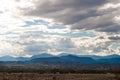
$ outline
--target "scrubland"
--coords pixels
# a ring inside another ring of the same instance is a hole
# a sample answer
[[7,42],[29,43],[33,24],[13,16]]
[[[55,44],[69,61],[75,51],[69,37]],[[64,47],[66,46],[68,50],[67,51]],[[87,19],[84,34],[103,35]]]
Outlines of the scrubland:
[[58,73],[54,74],[50,73],[52,74],[46,74],[32,73],[0,73],[0,80],[120,80],[120,74],[109,74],[111,73],[103,74],[74,74],[70,73],[64,74],[60,74]]

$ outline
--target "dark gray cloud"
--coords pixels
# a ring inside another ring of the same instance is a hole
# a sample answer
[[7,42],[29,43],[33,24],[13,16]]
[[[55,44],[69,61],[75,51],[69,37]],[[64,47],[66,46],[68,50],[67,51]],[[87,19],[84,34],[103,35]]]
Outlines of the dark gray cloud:
[[111,3],[115,4],[120,1],[108,0],[46,0],[42,1],[36,0],[38,1],[33,1],[34,5],[35,5],[34,8],[20,9],[22,10],[24,15],[29,16],[34,16],[42,18],[46,18],[53,19],[56,23],[59,22],[63,24],[64,25],[70,25],[71,27],[69,28],[74,29],[95,30],[105,32],[119,32],[120,30],[120,25],[114,22],[113,18],[117,15],[118,15],[120,11],[119,11],[118,7],[117,9],[112,9],[110,8],[106,10],[99,10],[99,8],[103,7],[103,5],[107,3]]
[[112,36],[108,38],[111,40],[120,40],[120,36]]
[[24,15],[27,16],[34,16],[42,18],[46,18],[53,19],[56,23],[59,22],[63,24],[64,25],[70,25],[71,27],[71,29],[77,29],[94,30],[106,32],[119,32],[120,30],[120,26],[116,23],[114,22],[113,18],[117,15],[119,11],[118,12],[119,8],[117,11],[113,9],[108,10],[104,11],[99,10],[100,7],[103,7],[104,4],[109,3],[116,2],[112,0],[108,1],[110,0],[45,0],[43,1],[37,0],[32,2],[34,4],[34,8],[30,8],[32,7],[25,9],[27,8],[20,8]]

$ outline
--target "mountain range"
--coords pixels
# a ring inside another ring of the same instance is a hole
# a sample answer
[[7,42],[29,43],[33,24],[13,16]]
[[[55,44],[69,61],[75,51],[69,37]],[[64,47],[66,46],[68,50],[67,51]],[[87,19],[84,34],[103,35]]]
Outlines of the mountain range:
[[18,57],[6,56],[0,57],[0,62],[19,62],[30,63],[35,64],[33,63],[46,64],[52,64],[67,63],[71,63],[72,65],[72,63],[87,64],[120,64],[120,55],[113,54],[113,55],[104,56],[88,55],[76,55],[63,53],[59,55],[57,55],[57,56],[45,53],[37,55],[32,55],[34,56],[27,58],[29,57]]

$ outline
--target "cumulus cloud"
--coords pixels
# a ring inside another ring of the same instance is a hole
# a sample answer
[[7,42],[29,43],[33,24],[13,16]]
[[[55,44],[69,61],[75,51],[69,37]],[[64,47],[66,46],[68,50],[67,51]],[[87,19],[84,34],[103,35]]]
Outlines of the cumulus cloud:
[[4,39],[0,39],[0,46],[1,44],[0,49],[0,55],[2,56],[6,55],[17,56],[21,56],[21,55],[24,56],[26,54],[23,55],[23,54],[24,50],[23,52],[24,46],[19,45],[21,44],[16,43],[15,39],[14,41],[5,39],[3,40]]
[[31,2],[33,5],[33,7],[25,8],[20,8],[21,12],[26,16],[32,16],[41,18],[45,18],[52,19],[54,22],[59,23],[65,25],[69,25],[71,29],[75,29],[94,30],[105,32],[111,32],[116,33],[114,32],[119,32],[120,28],[120,25],[116,23],[117,22],[113,19],[118,15],[119,15],[119,6],[118,2],[120,1],[106,0],[73,0],[59,0],[61,1],[55,0],[46,0],[42,1],[36,0],[35,1],[31,1]]
[[[44,53],[58,54],[64,52],[69,53],[67,52],[72,53],[68,50],[71,50],[71,48],[75,48],[75,47],[70,38],[66,38],[54,37],[47,37],[49,36],[45,37],[46,36],[41,37],[39,36],[35,38],[34,36],[32,37],[32,34],[31,37],[24,37],[24,41],[23,39],[20,43],[19,41],[19,44],[25,46],[24,48],[24,52],[23,53],[31,55],[39,54]],[[33,38],[34,37],[34,40]]]

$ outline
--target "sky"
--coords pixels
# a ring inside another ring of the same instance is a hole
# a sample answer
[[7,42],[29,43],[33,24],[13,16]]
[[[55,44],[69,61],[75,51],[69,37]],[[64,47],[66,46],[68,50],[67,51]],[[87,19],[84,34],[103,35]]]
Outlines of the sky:
[[61,53],[66,53],[80,55],[99,55],[101,56],[115,54],[120,54],[120,0],[0,0],[0,56],[10,55],[13,56],[18,56],[31,57],[29,56],[45,53],[54,54],[52,55],[57,55]]

